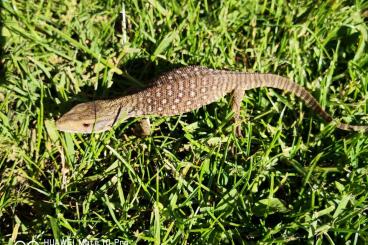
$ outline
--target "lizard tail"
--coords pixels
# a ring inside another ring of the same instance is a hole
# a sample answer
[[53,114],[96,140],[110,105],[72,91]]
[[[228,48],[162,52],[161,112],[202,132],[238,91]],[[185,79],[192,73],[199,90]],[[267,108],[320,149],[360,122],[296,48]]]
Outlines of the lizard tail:
[[[272,74],[260,74],[254,73],[252,74],[245,74],[245,90],[248,90],[261,87],[269,87],[278,89],[289,92],[294,94],[302,100],[309,108],[320,116],[327,122],[333,121],[332,116],[327,113],[321,106],[317,100],[305,89],[296,83],[291,81],[287,78],[278,75]],[[342,130],[349,131],[361,131],[368,132],[368,125],[353,125],[342,123],[338,123],[336,127]],[[244,86],[244,83],[241,85]]]

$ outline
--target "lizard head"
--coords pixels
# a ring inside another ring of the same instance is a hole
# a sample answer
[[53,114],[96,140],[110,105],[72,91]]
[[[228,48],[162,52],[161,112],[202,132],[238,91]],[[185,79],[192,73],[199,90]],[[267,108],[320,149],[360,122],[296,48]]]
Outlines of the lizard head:
[[77,133],[96,133],[105,131],[111,129],[118,119],[127,117],[127,113],[123,111],[119,110],[117,111],[110,107],[104,105],[103,101],[94,101],[92,102],[82,103],[75,106],[69,111],[56,121],[56,125],[58,130],[66,132]]

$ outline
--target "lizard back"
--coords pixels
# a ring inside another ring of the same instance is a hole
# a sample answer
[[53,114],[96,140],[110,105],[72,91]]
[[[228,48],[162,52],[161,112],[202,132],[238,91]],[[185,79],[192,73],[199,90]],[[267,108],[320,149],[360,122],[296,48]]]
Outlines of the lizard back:
[[237,86],[237,79],[230,79],[233,72],[222,70],[214,70],[196,66],[190,66],[177,69],[166,73],[158,77],[153,84],[153,85],[133,95],[136,102],[135,110],[131,114],[140,115],[150,114],[170,116],[188,112],[215,101],[229,93]]

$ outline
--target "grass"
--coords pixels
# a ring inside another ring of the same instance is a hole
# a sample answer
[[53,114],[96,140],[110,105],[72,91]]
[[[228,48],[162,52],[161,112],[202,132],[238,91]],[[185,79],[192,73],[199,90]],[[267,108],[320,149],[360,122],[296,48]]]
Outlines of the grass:
[[291,78],[311,91],[327,111],[344,122],[368,125],[368,5],[366,1],[262,1],[239,0],[219,1],[150,1],[125,0],[126,27],[122,25],[120,1],[73,0],[37,1],[1,1],[2,39],[0,103],[0,243],[12,244],[16,241],[55,239],[119,239],[130,243],[147,242],[158,244],[187,243],[204,244],[259,242],[266,243],[364,244],[368,242],[367,224],[368,193],[368,139],[366,134],[342,132],[325,123],[293,96],[268,89],[249,91],[244,98],[242,108],[244,138],[233,136],[229,97],[185,115],[163,118],[151,117],[153,135],[141,138],[134,135],[133,128],[140,119],[130,119],[111,131],[95,135],[65,134],[55,130],[54,120],[74,104],[103,97],[112,97],[143,86],[153,77],[173,67],[192,64],[250,72],[271,72]]

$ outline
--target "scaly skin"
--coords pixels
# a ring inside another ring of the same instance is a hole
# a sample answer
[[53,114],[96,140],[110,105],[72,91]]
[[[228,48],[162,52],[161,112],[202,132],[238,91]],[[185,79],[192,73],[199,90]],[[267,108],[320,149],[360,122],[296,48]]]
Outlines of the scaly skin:
[[[151,87],[145,89],[137,93],[110,100],[100,100],[84,103],[77,105],[59,119],[56,123],[58,129],[66,132],[83,133],[102,132],[111,129],[117,122],[130,117],[153,115],[170,116],[185,113],[216,101],[227,94],[232,93],[232,107],[238,135],[240,133],[239,115],[240,113],[240,105],[245,91],[248,90],[261,87],[270,87],[293,93],[298,97],[317,114],[322,117],[325,121],[330,122],[333,120],[331,116],[323,110],[321,106],[311,94],[302,87],[286,78],[272,74],[245,73],[221,70],[214,70],[196,66],[190,66],[173,70],[157,78]],[[368,126],[361,126],[338,123],[337,128],[350,131],[368,131]]]

